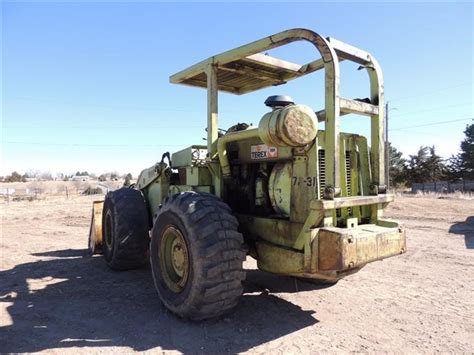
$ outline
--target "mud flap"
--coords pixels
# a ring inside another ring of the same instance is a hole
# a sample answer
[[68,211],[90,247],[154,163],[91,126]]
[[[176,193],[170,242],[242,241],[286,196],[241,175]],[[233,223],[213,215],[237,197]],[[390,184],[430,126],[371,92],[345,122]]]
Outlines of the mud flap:
[[91,255],[96,254],[102,254],[102,213],[104,201],[94,201],[93,204],[91,222],[90,226],[88,248]]

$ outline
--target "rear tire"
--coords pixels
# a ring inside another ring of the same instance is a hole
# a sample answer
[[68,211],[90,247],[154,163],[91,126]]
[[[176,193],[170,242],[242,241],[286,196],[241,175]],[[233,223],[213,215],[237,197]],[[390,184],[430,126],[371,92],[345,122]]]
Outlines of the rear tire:
[[204,193],[184,192],[173,196],[165,201],[158,213],[151,233],[150,258],[153,277],[157,291],[164,305],[171,311],[181,317],[198,320],[219,316],[236,306],[243,291],[242,280],[246,278],[242,265],[247,253],[243,247],[243,237],[237,230],[238,224],[228,205],[213,195]]
[[148,229],[149,231],[148,213],[145,201],[142,193],[138,190],[127,188],[123,188],[107,193],[104,203],[102,219],[103,251],[107,263],[112,269],[119,270],[125,270],[138,268],[146,264],[148,255],[149,236]]

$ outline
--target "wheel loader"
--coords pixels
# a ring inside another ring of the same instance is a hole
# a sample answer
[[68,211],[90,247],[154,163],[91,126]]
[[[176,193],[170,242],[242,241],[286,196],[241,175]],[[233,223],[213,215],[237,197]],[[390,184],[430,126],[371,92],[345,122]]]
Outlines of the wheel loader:
[[[219,316],[235,307],[243,291],[242,282],[245,278],[243,262],[248,255],[256,259],[259,270],[310,280],[333,282],[358,271],[368,263],[404,253],[406,249],[405,231],[398,222],[383,218],[383,210],[395,197],[387,191],[387,178],[384,167],[384,89],[381,67],[371,54],[333,38],[326,38],[308,29],[290,29],[211,57],[171,76],[169,82],[207,89],[207,145],[196,144],[171,154],[165,153],[158,163],[142,171],[134,185],[107,193],[104,201],[94,202],[89,242],[90,252],[103,254],[108,265],[117,270],[137,268],[149,262],[157,292],[165,307],[180,317],[197,320]],[[320,70],[324,70],[324,102],[320,108],[295,102],[288,96],[274,95],[264,101],[268,109],[256,126],[238,122],[223,133],[218,127],[218,92],[240,95],[283,84]],[[340,97],[340,65],[342,61],[353,62],[368,73],[370,85],[367,98],[353,99]],[[305,64],[298,64],[270,56],[265,52],[297,41],[309,42],[315,49],[316,59]],[[367,116],[370,120],[370,142],[362,135],[339,132],[340,117],[349,114]]]

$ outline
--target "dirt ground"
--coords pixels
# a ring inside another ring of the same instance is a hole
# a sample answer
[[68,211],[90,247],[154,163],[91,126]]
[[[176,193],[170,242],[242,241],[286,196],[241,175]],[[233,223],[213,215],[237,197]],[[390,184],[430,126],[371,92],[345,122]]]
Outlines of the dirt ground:
[[244,296],[234,312],[222,318],[198,323],[180,320],[167,311],[160,302],[155,292],[149,268],[128,272],[113,272],[107,268],[102,256],[88,257],[86,247],[92,197],[77,197],[69,200],[57,197],[39,201],[2,203],[2,222],[0,284],[0,352],[123,352],[140,351],[197,353],[250,352],[312,353],[317,351],[392,352],[438,352],[473,353],[474,347],[474,200],[401,197],[387,209],[386,216],[404,221],[408,235],[408,253],[368,265],[357,274],[350,276],[331,287],[322,287],[257,271],[255,262],[249,258],[245,265],[248,270]]

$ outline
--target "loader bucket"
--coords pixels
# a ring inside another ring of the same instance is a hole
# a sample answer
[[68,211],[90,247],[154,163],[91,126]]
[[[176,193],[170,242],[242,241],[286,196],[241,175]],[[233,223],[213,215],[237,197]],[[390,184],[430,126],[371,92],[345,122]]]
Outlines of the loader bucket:
[[89,238],[89,243],[88,248],[91,254],[102,254],[102,213],[104,201],[94,201],[93,203],[91,223],[90,227]]

